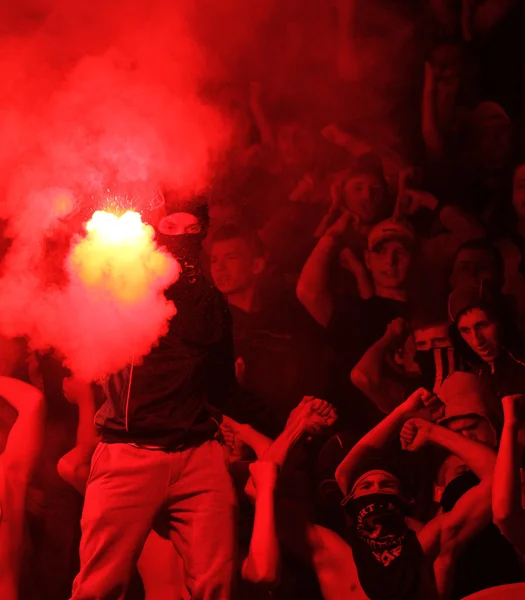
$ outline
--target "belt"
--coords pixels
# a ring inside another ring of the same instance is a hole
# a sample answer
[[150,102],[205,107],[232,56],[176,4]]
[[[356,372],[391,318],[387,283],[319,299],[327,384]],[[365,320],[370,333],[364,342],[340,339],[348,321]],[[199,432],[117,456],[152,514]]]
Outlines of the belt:
[[168,448],[161,446],[150,445],[133,443],[128,441],[128,445],[139,449],[143,449],[152,451],[175,452],[180,451],[186,448],[184,445],[180,445],[173,448]]

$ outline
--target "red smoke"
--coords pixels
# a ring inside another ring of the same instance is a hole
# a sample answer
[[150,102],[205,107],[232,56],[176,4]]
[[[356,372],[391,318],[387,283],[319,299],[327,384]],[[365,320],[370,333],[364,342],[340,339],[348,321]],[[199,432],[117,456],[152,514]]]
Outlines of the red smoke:
[[[11,32],[0,38],[0,176],[3,185],[0,216],[8,221],[7,234],[14,240],[4,262],[0,289],[0,335],[25,335],[34,349],[57,348],[73,371],[86,378],[98,377],[124,366],[132,346],[139,356],[146,353],[164,329],[174,309],[164,301],[161,292],[178,275],[173,265],[160,275],[150,264],[155,255],[150,234],[147,249],[128,269],[113,263],[112,278],[133,274],[149,289],[139,301],[128,303],[110,294],[93,296],[67,257],[69,240],[73,234],[71,215],[86,214],[88,220],[96,208],[107,208],[108,198],[115,194],[121,209],[128,207],[144,213],[159,188],[168,187],[183,193],[193,193],[207,187],[211,162],[228,145],[229,129],[221,115],[201,98],[201,88],[208,58],[189,28],[184,2],[137,0],[94,1],[78,3],[63,1],[23,3],[7,17]],[[50,238],[61,247],[51,255],[43,250]]]

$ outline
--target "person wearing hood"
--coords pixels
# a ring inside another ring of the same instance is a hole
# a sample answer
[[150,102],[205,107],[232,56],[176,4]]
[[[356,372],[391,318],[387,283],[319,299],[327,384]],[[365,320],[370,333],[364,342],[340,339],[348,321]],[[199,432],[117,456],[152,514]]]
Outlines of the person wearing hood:
[[[454,345],[463,357],[467,369],[481,377],[499,399],[507,395],[523,393],[525,389],[525,346],[517,328],[513,308],[508,299],[487,282],[482,280],[479,282],[460,286],[449,295],[449,313],[452,323],[450,334]],[[497,401],[500,419],[502,415],[501,402]]]
[[479,492],[478,504],[474,506],[466,524],[469,534],[463,541],[450,540],[450,546],[447,550],[450,560],[450,600],[456,600],[491,587],[523,581],[522,569],[515,550],[492,522],[492,470],[495,464],[495,450],[498,444],[502,424],[494,395],[477,376],[471,373],[457,372],[449,377],[440,388],[439,397],[445,408],[437,426],[419,422],[415,423],[414,428],[430,431],[430,437],[435,439],[436,431],[444,428],[475,442],[478,447],[478,460],[488,460],[486,478],[480,472],[481,464],[470,463],[451,453],[443,462],[438,472],[435,488],[435,499],[439,506],[439,514],[447,515],[466,502],[468,494],[473,495]]
[[225,299],[204,276],[200,264],[200,253],[208,226],[207,203],[201,198],[185,199],[167,197],[167,213],[156,226],[156,244],[175,257],[182,267],[179,279],[165,292],[167,298],[174,301],[178,312],[170,319],[168,332],[140,363],[134,362],[121,372],[111,376],[104,384],[105,402],[94,418],[101,440],[94,453],[85,493],[80,550],[80,572],[74,582],[72,599],[105,598],[124,599],[132,572],[148,535],[157,522],[169,530],[169,537],[183,561],[187,587],[194,599],[229,598],[235,559],[235,495],[218,438],[222,407],[236,388],[231,320]]

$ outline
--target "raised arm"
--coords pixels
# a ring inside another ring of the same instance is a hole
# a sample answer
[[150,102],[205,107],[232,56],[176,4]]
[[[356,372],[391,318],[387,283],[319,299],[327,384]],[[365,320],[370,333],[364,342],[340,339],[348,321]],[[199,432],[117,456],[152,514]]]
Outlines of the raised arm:
[[397,319],[388,325],[384,336],[369,347],[359,361],[352,370],[350,375],[352,383],[370,399],[383,413],[388,414],[398,406],[403,400],[404,389],[402,385],[388,376],[385,371],[387,353],[397,345],[401,344],[403,337],[406,333],[406,323],[401,319]]
[[248,556],[244,561],[242,568],[242,574],[243,578],[254,583],[273,583],[277,580],[280,562],[280,549],[276,531],[274,497],[278,472],[278,468],[275,463],[267,461],[256,461],[250,465],[250,472],[255,492],[255,512],[253,529]]
[[[296,445],[301,439],[319,434],[324,429],[331,426],[336,420],[337,416],[332,406],[327,402],[311,397],[305,397],[301,402],[291,413],[284,430],[260,457],[261,460],[273,462],[281,469]],[[245,490],[248,495],[253,498],[255,494],[252,480],[250,477]]]
[[297,286],[297,296],[299,300],[314,319],[323,327],[327,327],[332,317],[334,309],[333,299],[329,289],[329,281],[330,267],[337,254],[338,246],[337,242],[347,229],[350,221],[350,214],[345,211],[320,239],[303,267]]
[[438,164],[442,164],[445,156],[445,136],[440,125],[439,120],[437,102],[437,78],[432,64],[428,61],[425,65],[425,76],[423,93],[422,98],[422,132],[427,154],[427,159],[432,162]]
[[492,492],[493,520],[503,534],[515,547],[520,553],[525,554],[525,511],[522,500],[522,490],[520,466],[523,458],[523,449],[518,442],[519,427],[524,425],[522,416],[525,412],[525,399],[522,394],[503,397],[504,424],[494,472],[494,478]]
[[262,434],[248,424],[241,424],[225,415],[221,425],[221,429],[223,436],[233,443],[237,440],[249,446],[254,452],[258,459],[266,452],[273,442],[273,440]]
[[[417,418],[407,422],[401,433],[402,448],[409,450],[416,450],[427,444],[438,445],[459,457],[472,472],[480,479],[480,483],[465,493],[457,502],[450,512],[440,514],[426,525],[418,535],[419,539],[424,551],[439,559],[438,566],[444,574],[452,566],[457,555],[472,537],[490,522],[491,510],[491,490],[493,473],[496,457],[495,450],[436,424]],[[446,586],[445,575],[440,586]]]
[[1,456],[2,463],[9,472],[9,477],[26,483],[33,470],[43,445],[45,418],[45,404],[43,394],[33,386],[11,377],[0,376],[0,396],[6,400],[19,414],[9,434],[4,452]]
[[405,422],[426,406],[431,404],[434,397],[432,393],[421,387],[388,415],[356,444],[337,468],[335,474],[338,485],[345,496],[349,493],[349,484],[355,471],[368,454],[384,448],[389,443],[398,436]]

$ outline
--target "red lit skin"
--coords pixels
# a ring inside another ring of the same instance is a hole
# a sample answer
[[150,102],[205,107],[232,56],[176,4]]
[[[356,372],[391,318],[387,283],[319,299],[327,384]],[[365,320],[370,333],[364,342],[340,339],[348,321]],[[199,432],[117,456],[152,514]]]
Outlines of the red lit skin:
[[448,323],[442,323],[431,326],[419,328],[414,331],[414,337],[416,349],[423,351],[438,348],[442,348],[450,346],[450,340],[448,330]]
[[345,184],[343,189],[344,201],[344,205],[350,213],[357,216],[361,224],[367,226],[373,225],[379,221],[384,211],[384,207],[386,200],[385,195],[385,191],[381,182],[375,175],[363,174],[349,179]]
[[[333,315],[334,305],[329,283],[330,277],[330,267],[335,257],[338,246],[338,242],[347,230],[353,218],[352,214],[345,210],[334,224],[325,232],[308,258],[299,278],[296,290],[297,297],[312,317],[323,327],[327,327]],[[364,300],[373,296],[374,292],[369,271],[358,257],[347,247],[340,255],[340,262],[355,276],[360,297]]]
[[299,124],[291,123],[280,127],[277,136],[277,147],[281,163],[283,167],[293,169],[308,168],[314,160],[315,146],[313,137],[310,132],[301,127]]
[[453,289],[465,284],[478,283],[484,280],[499,286],[501,277],[499,273],[493,257],[490,252],[480,249],[469,249],[467,248],[460,251],[457,256],[454,265],[450,281]]
[[459,417],[448,421],[446,426],[449,430],[462,435],[467,438],[485,445],[491,448],[495,448],[497,445],[497,440],[494,431],[486,419],[477,417],[465,416],[467,417]]
[[0,519],[0,596],[4,600],[18,600],[19,594],[18,589],[24,543],[24,510],[29,481],[44,443],[45,402],[42,394],[34,387],[21,381],[8,377],[0,376],[0,394],[19,414],[8,435],[6,446],[0,457],[0,505],[2,512]]
[[[369,453],[383,450],[396,436],[400,436],[404,450],[415,451],[430,443],[438,445],[459,457],[480,479],[481,483],[470,490],[458,501],[451,512],[439,515],[417,531],[418,538],[425,554],[434,566],[435,580],[440,597],[446,597],[457,552],[490,520],[492,475],[495,461],[495,452],[489,448],[443,427],[414,416],[425,408],[437,415],[440,402],[435,395],[421,388],[395,409],[357,443],[336,470],[336,479],[345,497],[350,491],[349,484],[352,480],[352,475]],[[372,489],[380,489],[383,485],[391,494],[396,494],[396,485],[391,478],[380,475],[365,483]]]
[[359,498],[367,495],[379,493],[400,496],[402,495],[402,489],[399,480],[394,476],[386,472],[381,473],[374,472],[363,477],[354,488],[353,498]]
[[525,556],[525,487],[522,482],[521,466],[523,455],[523,425],[525,404],[523,395],[513,395],[502,398],[504,417],[504,423],[494,473],[494,483],[492,491],[493,520],[503,534],[515,547],[518,552]]
[[278,467],[276,463],[270,461],[258,460],[249,466],[251,479],[255,492],[255,512],[253,530],[248,555],[242,564],[242,574],[243,578],[254,583],[274,583],[278,577],[280,562],[280,549],[275,520],[275,507],[274,498],[278,475]]
[[202,229],[197,217],[195,215],[187,213],[173,213],[163,218],[158,227],[160,232],[167,235],[171,235],[196,234],[201,233]]
[[499,337],[498,325],[489,318],[485,311],[477,308],[474,308],[461,315],[457,323],[458,329],[462,337],[475,353],[485,362],[492,365],[499,355],[501,351],[501,345]]
[[412,261],[412,255],[401,242],[394,240],[386,240],[375,249],[366,253],[365,256],[366,265],[370,271],[374,282],[376,295],[387,298],[399,300],[406,300],[406,291],[405,286]]
[[265,269],[266,262],[263,258],[253,256],[246,242],[238,237],[227,240],[214,242],[211,251],[210,265],[212,278],[216,286],[227,298],[229,303],[247,312],[253,310],[254,306],[256,282]]

